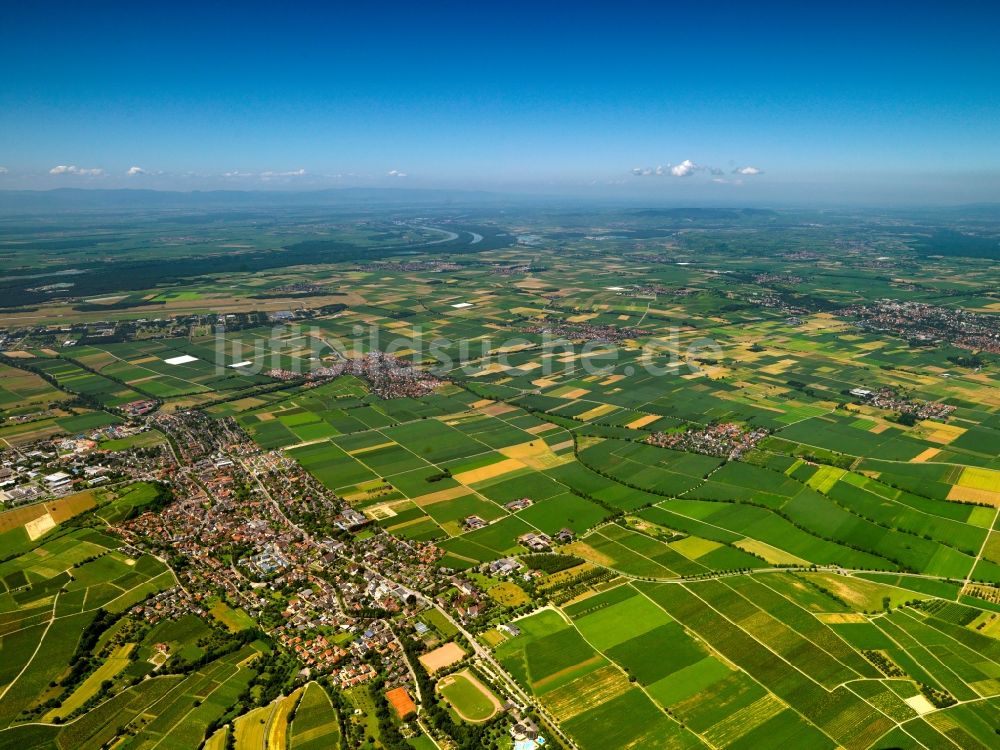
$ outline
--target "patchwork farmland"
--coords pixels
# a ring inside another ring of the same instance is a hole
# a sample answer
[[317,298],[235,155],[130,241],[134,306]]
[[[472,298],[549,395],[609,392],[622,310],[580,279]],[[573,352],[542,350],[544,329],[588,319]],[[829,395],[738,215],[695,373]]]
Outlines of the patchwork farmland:
[[[534,748],[569,750],[783,747],[854,750],[992,748],[1000,725],[1000,375],[988,323],[1000,308],[995,262],[925,255],[914,246],[919,227],[803,213],[682,218],[611,212],[598,228],[582,217],[488,216],[417,215],[401,208],[392,218],[296,210],[270,226],[231,218],[228,233],[201,218],[160,217],[129,243],[95,239],[97,250],[135,258],[139,245],[168,238],[157,263],[184,258],[201,276],[149,278],[126,268],[115,291],[91,276],[87,249],[67,253],[84,267],[72,298],[9,285],[30,310],[0,309],[6,328],[0,390],[3,510],[0,523],[0,748],[345,748]],[[18,236],[26,265],[50,273],[54,260]]]

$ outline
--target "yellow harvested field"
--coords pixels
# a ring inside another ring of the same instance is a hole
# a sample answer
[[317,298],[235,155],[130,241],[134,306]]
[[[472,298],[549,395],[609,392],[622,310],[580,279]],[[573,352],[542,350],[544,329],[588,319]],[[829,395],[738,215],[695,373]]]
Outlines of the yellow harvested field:
[[76,493],[45,504],[47,510],[57,524],[65,521],[85,511],[96,507],[93,490],[87,490],[82,492]]
[[229,728],[227,724],[214,733],[205,743],[202,750],[225,750]]
[[264,747],[271,748],[285,748],[288,744],[288,729],[290,724],[289,717],[304,688],[300,688],[279,701],[271,715],[267,727],[267,741]]
[[984,490],[997,493],[1000,492],[1000,471],[970,466],[964,469],[958,481],[959,486]]
[[903,700],[905,703],[919,715],[922,715],[934,711],[936,707],[922,693]]
[[714,725],[704,733],[706,738],[716,747],[723,747],[732,744],[747,733],[785,710],[786,706],[778,697],[768,694],[758,699],[752,703],[730,714],[725,718]]
[[49,513],[45,514],[23,525],[30,540],[34,541],[56,526],[56,522]]
[[696,560],[700,557],[722,547],[720,543],[697,537],[689,536],[674,542],[670,542],[668,546],[677,551],[689,559]]
[[494,629],[490,629],[479,634],[478,637],[485,641],[487,645],[493,648],[507,640],[507,636],[500,631]]
[[553,449],[542,440],[537,440],[503,448],[498,451],[509,459],[516,460],[533,469],[540,471],[564,464],[573,460],[572,454],[559,455],[553,454]]
[[565,546],[564,549],[567,553],[575,555],[584,559],[601,565],[612,566],[615,561],[609,556],[599,551],[585,542],[578,540]]
[[957,485],[953,486],[947,497],[948,500],[978,503],[985,503],[996,507],[1000,507],[1000,492],[998,492]]
[[391,440],[387,442],[379,443],[371,446],[367,446],[350,451],[349,454],[353,456],[363,454],[368,452],[385,448],[395,445]]
[[645,426],[660,419],[660,415],[645,415],[627,424],[626,427],[632,429],[637,429]]
[[614,374],[601,381],[599,385],[610,385],[615,383],[625,378],[625,376],[621,374]]
[[490,587],[487,591],[488,596],[501,605],[516,607],[530,603],[530,599],[522,588],[515,583],[509,581],[505,581]]
[[848,613],[816,613],[816,618],[820,621],[827,624],[852,624],[863,623],[867,621],[865,616],[859,613],[846,612]]
[[587,421],[595,419],[615,411],[620,407],[612,404],[601,404],[577,416],[576,419]]
[[787,358],[768,366],[759,369],[759,372],[767,374],[777,375],[782,373],[789,367],[797,363],[796,359]]
[[[467,485],[491,479],[521,469],[525,468],[525,464],[513,458],[509,458],[490,465],[467,471],[454,475],[454,479],[462,484]],[[465,488],[460,488],[465,492]]]
[[445,668],[460,661],[465,657],[466,653],[457,643],[449,642],[419,657],[419,660],[428,672],[432,674],[437,671]]
[[547,693],[545,697],[546,706],[559,721],[566,721],[585,712],[596,705],[600,705],[628,691],[630,683],[623,673],[615,666],[608,665],[572,681]]
[[735,546],[749,553],[757,555],[763,558],[767,563],[778,565],[784,564],[803,565],[810,565],[809,561],[755,539],[745,538],[734,543]]
[[542,440],[535,440],[509,446],[498,449],[501,454],[509,458],[523,459],[535,457],[550,452],[549,446]]
[[469,493],[468,487],[458,486],[419,496],[414,498],[414,502],[421,507],[463,496]]
[[575,389],[571,389],[565,392],[557,395],[562,398],[572,399],[576,399],[581,397],[589,393],[589,390],[581,388],[577,388]]
[[253,710],[237,718],[234,723],[236,741],[237,747],[266,747],[267,725],[273,710],[273,705],[267,705]]
[[921,428],[926,428],[927,432],[922,437],[926,440],[937,444],[946,445],[952,442],[966,432],[966,429],[955,425],[950,425],[927,421],[921,423]]
[[921,463],[929,460],[937,456],[942,450],[935,448],[928,448],[910,460],[912,462]]
[[479,377],[490,374],[494,374],[498,372],[505,372],[508,368],[498,362],[491,362],[485,367],[478,371],[471,374],[471,377]]

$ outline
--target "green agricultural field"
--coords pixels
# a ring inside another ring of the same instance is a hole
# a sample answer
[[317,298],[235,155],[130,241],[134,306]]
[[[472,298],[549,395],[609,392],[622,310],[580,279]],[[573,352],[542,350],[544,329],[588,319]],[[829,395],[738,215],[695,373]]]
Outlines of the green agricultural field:
[[309,683],[303,693],[295,713],[289,734],[290,746],[293,750],[319,750],[330,747],[337,747],[340,740],[339,722],[329,698],[324,689],[316,683]]

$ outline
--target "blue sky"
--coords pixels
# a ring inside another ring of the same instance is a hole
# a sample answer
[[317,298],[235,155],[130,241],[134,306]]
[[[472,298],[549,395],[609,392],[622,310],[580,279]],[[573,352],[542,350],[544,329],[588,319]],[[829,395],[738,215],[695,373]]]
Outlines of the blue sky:
[[719,201],[846,200],[948,202],[1000,199],[1000,56],[998,3],[823,3],[544,3],[184,3],[4,3],[0,15],[0,187],[307,188],[343,185],[482,188],[494,190]]

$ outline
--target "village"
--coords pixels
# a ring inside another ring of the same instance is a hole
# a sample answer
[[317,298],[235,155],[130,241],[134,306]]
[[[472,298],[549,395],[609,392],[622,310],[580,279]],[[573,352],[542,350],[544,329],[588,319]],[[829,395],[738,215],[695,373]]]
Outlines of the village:
[[971,312],[958,308],[947,308],[920,302],[882,299],[870,304],[851,306],[840,311],[840,315],[856,319],[856,326],[863,331],[890,333],[921,345],[929,345],[947,342],[960,348],[991,353],[1000,353],[1000,325],[996,316]]
[[735,460],[753,448],[769,434],[768,430],[761,428],[748,429],[736,423],[717,423],[698,429],[687,429],[674,432],[663,432],[655,433],[646,440],[649,444],[681,451],[688,451]]

